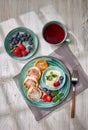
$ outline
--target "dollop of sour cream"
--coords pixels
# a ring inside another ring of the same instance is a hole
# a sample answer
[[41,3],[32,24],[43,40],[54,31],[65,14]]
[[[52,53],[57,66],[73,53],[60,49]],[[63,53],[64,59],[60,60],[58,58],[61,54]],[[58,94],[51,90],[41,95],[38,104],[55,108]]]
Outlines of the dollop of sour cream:
[[51,70],[47,71],[47,72],[45,76],[45,79],[46,85],[50,87],[54,87],[54,83],[60,79],[58,78],[62,75],[61,74],[59,71],[55,70]]

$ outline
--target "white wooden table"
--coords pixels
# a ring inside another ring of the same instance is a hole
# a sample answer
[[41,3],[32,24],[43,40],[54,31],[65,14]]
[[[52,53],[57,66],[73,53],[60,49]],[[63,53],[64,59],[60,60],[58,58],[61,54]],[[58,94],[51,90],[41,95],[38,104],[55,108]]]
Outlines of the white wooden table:
[[[61,107],[59,112],[58,109],[48,116],[39,122],[35,120],[33,115],[28,107],[25,102],[22,96],[16,86],[12,78],[13,77],[17,74],[19,73],[22,68],[29,60],[25,61],[17,61],[10,58],[6,53],[4,49],[4,39],[8,32],[12,29],[19,26],[25,26],[31,29],[38,35],[39,39],[39,43],[40,43],[38,51],[35,56],[31,57],[33,58],[37,56],[44,55],[48,55],[58,47],[53,47],[47,44],[48,45],[46,45],[41,33],[43,25],[48,21],[53,19],[56,20],[64,21],[70,31],[74,33],[76,38],[75,42],[70,44],[69,46],[70,48],[81,64],[85,72],[88,73],[88,42],[87,44],[88,38],[87,34],[88,30],[88,16],[87,9],[88,1],[86,0],[85,1],[81,0],[75,1],[77,0],[63,0],[65,1],[57,0],[47,1],[42,0],[34,1],[29,0],[29,1],[25,0],[25,2],[20,0],[18,1],[13,0],[12,2],[9,0],[8,2],[5,0],[4,1],[0,1],[0,22],[1,20],[0,27],[0,130],[37,130],[35,129],[42,130],[47,130],[51,129],[60,130],[66,129],[64,130],[88,130],[88,100],[88,89],[81,93],[76,97],[76,117],[73,119],[70,118],[71,104],[71,102],[70,102]],[[24,4],[24,8],[23,9],[22,4]],[[7,20],[3,22],[2,23],[3,20]],[[48,49],[50,51],[47,51],[47,47]],[[15,18],[13,17],[18,16]],[[12,17],[14,18],[9,18]]]

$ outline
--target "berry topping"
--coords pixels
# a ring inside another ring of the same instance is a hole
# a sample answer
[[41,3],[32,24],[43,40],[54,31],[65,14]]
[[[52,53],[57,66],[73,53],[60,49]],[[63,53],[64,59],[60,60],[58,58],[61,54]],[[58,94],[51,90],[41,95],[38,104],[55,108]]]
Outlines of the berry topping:
[[62,76],[61,75],[59,79],[62,80],[65,78]]
[[52,100],[52,96],[44,92],[43,91],[42,97],[43,101],[47,102],[51,102]]
[[40,98],[44,99],[45,95],[47,95],[47,93],[43,91],[42,93],[42,97]]
[[51,92],[51,96],[54,97],[56,95],[52,93]]
[[51,102],[52,100],[52,96],[48,95],[46,95],[45,98],[47,102]]
[[47,92],[47,94],[51,95],[51,91],[49,90],[45,91]]
[[47,88],[43,88],[43,91],[46,92],[47,92]]
[[54,87],[58,87],[60,84],[59,80],[58,82],[57,80],[54,84]]

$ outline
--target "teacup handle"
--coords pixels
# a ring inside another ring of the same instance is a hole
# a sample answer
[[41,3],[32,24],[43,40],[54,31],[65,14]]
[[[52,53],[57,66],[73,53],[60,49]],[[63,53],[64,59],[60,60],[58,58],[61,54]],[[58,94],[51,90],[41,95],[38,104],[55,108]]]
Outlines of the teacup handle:
[[72,40],[67,37],[65,40],[65,42],[70,43],[71,41]]

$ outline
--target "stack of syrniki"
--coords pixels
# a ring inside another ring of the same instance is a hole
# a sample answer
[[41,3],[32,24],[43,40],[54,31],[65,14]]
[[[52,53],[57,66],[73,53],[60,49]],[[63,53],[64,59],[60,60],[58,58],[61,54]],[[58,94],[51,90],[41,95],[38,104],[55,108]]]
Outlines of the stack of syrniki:
[[27,75],[25,80],[24,81],[24,86],[28,91],[27,90],[27,95],[28,99],[35,100],[37,101],[40,100],[41,96],[42,96],[42,92],[39,88],[38,85],[39,87],[39,80],[41,76],[41,73],[48,67],[48,63],[43,59],[41,59],[37,60],[34,64],[34,66],[29,68],[27,71]]

